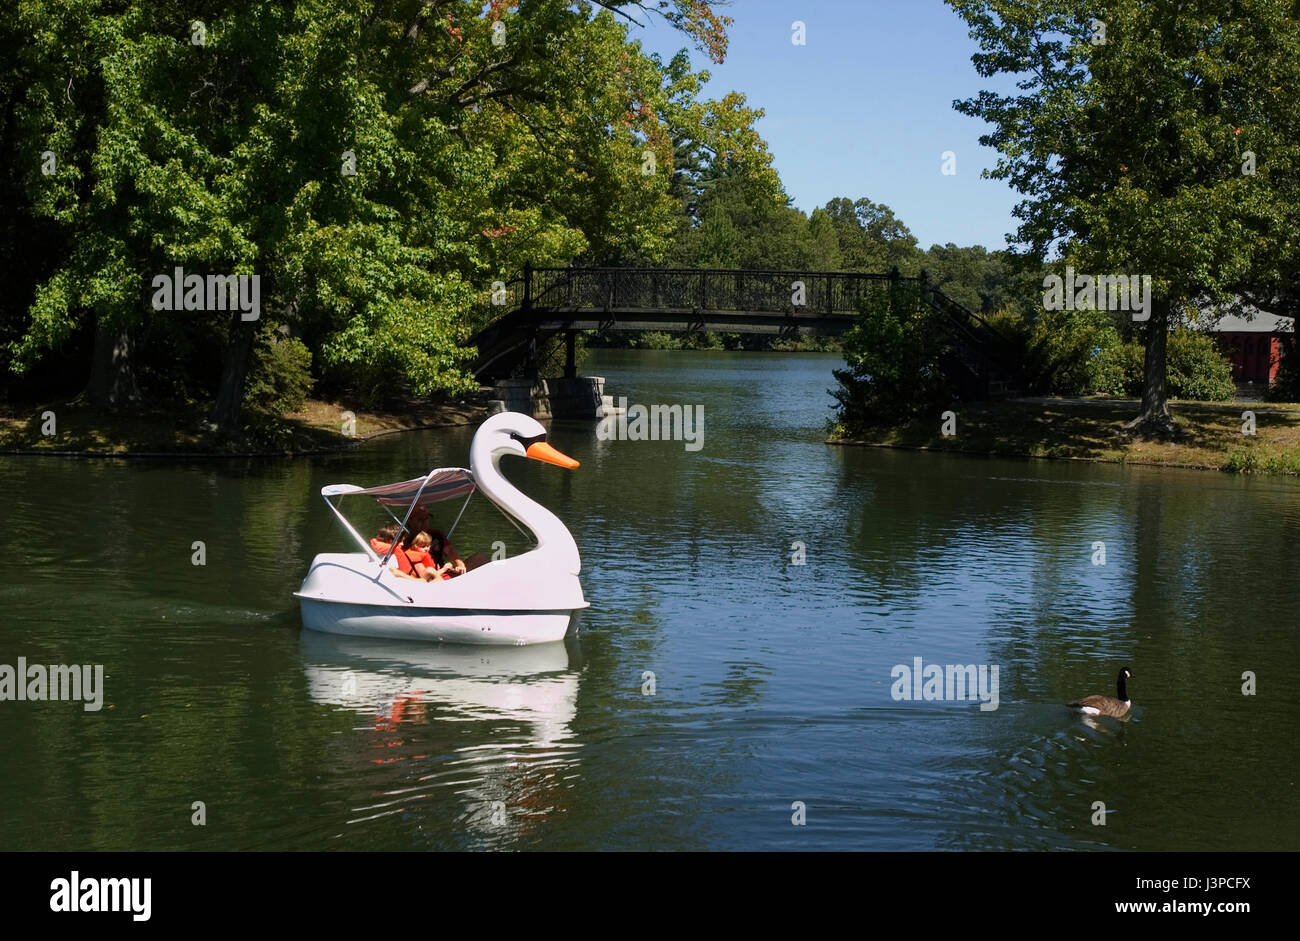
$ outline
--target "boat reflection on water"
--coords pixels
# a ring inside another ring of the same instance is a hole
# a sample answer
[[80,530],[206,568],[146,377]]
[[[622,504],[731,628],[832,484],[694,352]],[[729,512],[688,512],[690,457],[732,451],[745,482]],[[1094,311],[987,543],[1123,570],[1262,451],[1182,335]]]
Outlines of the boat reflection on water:
[[395,818],[417,824],[402,831],[446,831],[442,826],[424,827],[425,817],[448,818],[473,846],[514,844],[552,815],[566,813],[566,792],[576,777],[579,745],[570,728],[576,712],[579,674],[576,644],[551,643],[517,647],[478,647],[343,636],[304,630],[300,637],[308,694],[314,702],[353,712],[361,719],[354,736],[337,742],[348,753],[334,756],[333,767],[354,778],[362,793],[350,799],[348,825],[368,825]]

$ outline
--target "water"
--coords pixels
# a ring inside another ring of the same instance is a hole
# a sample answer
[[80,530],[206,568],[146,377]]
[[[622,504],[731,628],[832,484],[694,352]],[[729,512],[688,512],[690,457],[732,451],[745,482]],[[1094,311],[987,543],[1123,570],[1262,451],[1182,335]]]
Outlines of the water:
[[[551,442],[583,463],[578,471],[507,459],[506,474],[567,521],[582,551],[589,608],[566,644],[524,649],[455,648],[331,637],[302,631],[291,595],[314,553],[348,547],[317,495],[325,483],[375,484],[466,461],[471,428],[381,438],[353,454],[294,460],[158,464],[0,458],[0,485],[6,494],[0,549],[9,577],[0,588],[0,663],[105,664],[105,708],[92,713],[71,702],[0,702],[0,849],[980,849],[1295,850],[1300,843],[1296,764],[1299,592],[1293,548],[1300,539],[1300,483],[1177,470],[1009,461],[825,446],[823,425],[836,357],[601,351],[587,367],[632,402],[704,405],[705,443],[598,441],[593,423],[555,422]],[[892,699],[892,666],[924,663],[998,666],[999,706]],[[1115,673],[1130,665],[1134,715],[1128,723],[1080,721],[1059,704],[1094,691],[1113,695]],[[454,539],[463,555],[517,537],[476,497]],[[1257,695],[1242,695],[1243,672],[1256,674]],[[207,565],[192,565],[195,541],[203,541]],[[1094,826],[1095,802],[1105,803],[1106,826]],[[1095,542],[1105,542],[1105,565],[1093,565]]]

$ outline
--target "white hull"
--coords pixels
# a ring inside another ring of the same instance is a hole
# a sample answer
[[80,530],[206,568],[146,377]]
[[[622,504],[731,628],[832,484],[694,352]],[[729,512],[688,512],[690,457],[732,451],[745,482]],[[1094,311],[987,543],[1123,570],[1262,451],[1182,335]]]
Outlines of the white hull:
[[570,610],[541,612],[500,610],[477,611],[453,609],[396,607],[335,602],[309,598],[295,592],[300,601],[301,616],[304,627],[321,632],[353,636],[486,645],[528,645],[558,641],[565,637],[574,612]]
[[[399,578],[390,570],[382,571],[362,554],[319,554],[295,596],[299,601],[304,627],[327,633],[376,638],[407,639],[464,644],[525,645],[563,640],[574,612],[588,607],[576,575],[557,575],[545,568],[546,556],[534,551],[500,562],[487,564],[449,581],[427,582]],[[520,595],[533,603],[527,607],[519,602]]]

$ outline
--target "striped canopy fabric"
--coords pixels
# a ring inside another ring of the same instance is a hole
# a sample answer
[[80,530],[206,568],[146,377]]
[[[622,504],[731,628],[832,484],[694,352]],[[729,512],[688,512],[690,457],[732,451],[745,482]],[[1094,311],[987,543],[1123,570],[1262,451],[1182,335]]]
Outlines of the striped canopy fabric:
[[462,468],[440,468],[431,472],[422,492],[420,488],[427,478],[419,478],[372,488],[348,491],[352,495],[371,495],[380,505],[407,506],[420,491],[419,505],[426,505],[470,494],[476,488],[470,470]]

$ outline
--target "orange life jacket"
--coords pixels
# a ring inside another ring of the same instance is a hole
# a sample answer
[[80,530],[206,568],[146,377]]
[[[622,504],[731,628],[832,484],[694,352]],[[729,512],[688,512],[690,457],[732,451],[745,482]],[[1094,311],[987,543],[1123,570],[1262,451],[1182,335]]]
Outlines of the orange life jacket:
[[[396,561],[399,571],[408,574],[414,574],[411,562],[404,550],[399,547],[394,550],[391,561]],[[371,548],[382,558],[389,552],[390,544],[381,541],[373,537],[370,541]]]
[[412,563],[421,564],[431,571],[435,573],[436,580],[446,580],[447,577],[446,573],[437,572],[437,566],[434,559],[427,549],[415,547],[408,550]]

